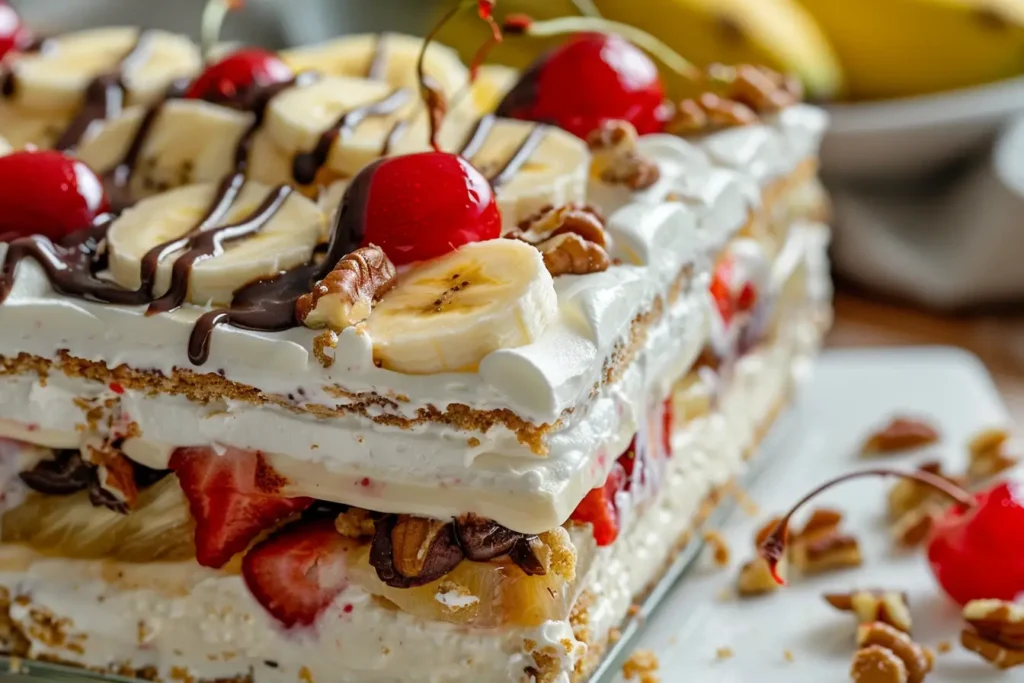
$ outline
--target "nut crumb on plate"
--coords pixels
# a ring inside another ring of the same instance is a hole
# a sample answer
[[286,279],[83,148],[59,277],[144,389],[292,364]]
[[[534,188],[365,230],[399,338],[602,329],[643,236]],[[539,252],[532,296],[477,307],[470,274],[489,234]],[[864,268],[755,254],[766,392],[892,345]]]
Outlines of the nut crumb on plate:
[[731,555],[729,547],[725,539],[720,532],[713,530],[704,531],[703,537],[712,549],[715,564],[720,567],[724,567],[729,564]]
[[720,647],[716,650],[716,659],[721,660],[726,660],[731,658],[734,656],[734,652],[731,647],[724,646]]
[[658,683],[659,679],[657,675],[659,664],[658,660],[654,652],[647,649],[639,649],[634,651],[623,665],[622,671],[623,675],[626,680],[637,680],[641,683]]

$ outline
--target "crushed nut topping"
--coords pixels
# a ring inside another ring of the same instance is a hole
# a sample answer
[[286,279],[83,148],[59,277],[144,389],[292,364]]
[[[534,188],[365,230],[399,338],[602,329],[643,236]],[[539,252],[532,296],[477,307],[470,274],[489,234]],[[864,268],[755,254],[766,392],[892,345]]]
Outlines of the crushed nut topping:
[[906,593],[893,591],[862,590],[844,594],[827,594],[823,597],[831,605],[841,611],[852,612],[861,624],[876,622],[887,624],[906,633],[910,633],[912,624]]
[[388,515],[375,520],[375,530],[370,553],[370,564],[376,569],[378,577],[387,585],[399,588],[420,586],[444,576],[462,561],[464,554],[455,536],[454,525],[436,520],[405,515]]
[[361,508],[351,507],[338,515],[335,520],[335,527],[339,534],[347,537],[354,538],[369,537],[374,535],[375,528],[371,512]]
[[657,164],[642,155],[636,148],[638,136],[636,129],[631,123],[619,120],[605,122],[589,134],[587,142],[592,154],[591,174],[605,183],[616,185],[623,185],[633,191],[639,191],[652,187],[660,178],[660,170]]
[[1024,665],[1024,607],[1006,601],[996,600],[975,600],[966,604],[963,610],[963,616],[968,625],[961,633],[961,642],[964,647],[978,654],[998,668],[1007,669]]
[[859,625],[857,633],[857,645],[861,650],[873,647],[879,647],[890,652],[898,658],[904,665],[907,683],[921,683],[932,668],[932,659],[922,647],[911,639],[909,635],[887,624],[879,622]]
[[611,264],[611,259],[603,248],[572,233],[566,233],[551,238],[537,245],[537,249],[541,252],[546,267],[553,277],[569,274],[580,275],[605,271]]
[[764,66],[744,64],[733,67],[713,63],[707,69],[708,76],[715,82],[725,83],[724,88],[719,94],[726,98],[743,104],[758,114],[774,113],[798,103],[803,99],[803,89],[799,79],[778,72]]
[[922,419],[902,416],[896,416],[885,426],[868,437],[862,446],[861,451],[862,455],[885,455],[913,449],[932,444],[938,441],[940,436],[936,428]]
[[760,120],[755,111],[743,103],[723,98],[716,94],[708,92],[693,98],[684,99],[677,105],[675,113],[666,125],[666,130],[670,133],[681,136],[701,135],[728,128],[739,127],[755,124]]
[[879,646],[869,646],[855,651],[850,670],[850,678],[855,683],[907,683],[908,679],[906,666],[898,656],[886,648]]
[[397,278],[395,266],[379,247],[370,245],[358,249],[342,258],[330,273],[313,287],[311,292],[300,297],[296,304],[296,318],[306,326],[312,328],[328,328],[336,332],[362,321],[368,317],[374,303],[393,287]]
[[969,461],[967,476],[973,481],[984,480],[995,476],[1017,465],[1020,459],[1007,455],[1004,451],[1005,445],[1009,438],[1009,433],[1005,430],[996,428],[983,430],[974,436],[968,443]]

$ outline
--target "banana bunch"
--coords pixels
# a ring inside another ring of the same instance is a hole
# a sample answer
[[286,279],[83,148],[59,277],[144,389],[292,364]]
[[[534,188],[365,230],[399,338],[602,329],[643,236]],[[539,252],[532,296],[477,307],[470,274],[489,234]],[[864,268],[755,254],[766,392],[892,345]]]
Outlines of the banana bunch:
[[375,307],[366,323],[366,330],[373,341],[375,359],[384,368],[408,374],[426,374],[475,371],[484,357],[493,351],[522,346],[536,341],[558,316],[558,303],[553,281],[538,250],[525,242],[511,239],[496,239],[468,244],[440,258],[420,264],[401,275],[398,284]]
[[837,52],[846,76],[848,96],[857,100],[899,97],[954,89],[1021,75],[1024,71],[1024,0],[798,0],[823,29]]
[[[128,27],[94,29],[65,35],[48,40],[43,51],[17,55],[11,65],[10,95],[0,102],[0,132],[16,149],[30,144],[47,148],[54,144],[82,106],[89,84],[98,76],[116,73],[122,60],[140,40],[140,29]],[[176,79],[193,76],[202,68],[202,59],[197,47],[186,38],[165,32],[147,30],[138,50],[138,58],[125,68],[122,78],[127,90],[126,105],[153,103],[161,99],[169,86]]]
[[[825,36],[804,8],[795,0],[594,0],[593,4],[605,18],[633,25],[659,38],[697,66],[715,62],[764,64],[780,71],[795,74],[801,78],[809,95],[817,100],[831,98],[841,91],[843,76],[836,55]],[[545,51],[559,45],[565,38],[540,39],[510,36],[492,52],[492,60],[524,69]],[[524,13],[538,20],[579,15],[574,0],[504,0],[495,7],[499,21],[509,14]],[[444,36],[468,61],[483,41],[483,31],[477,18],[465,13],[453,19]],[[684,91],[684,84],[664,69],[663,76],[675,97]],[[820,0],[821,4],[857,5],[860,0]]]
[[[194,264],[189,280],[188,301],[199,306],[229,304],[235,291],[247,283],[308,262],[316,245],[326,238],[326,219],[314,202],[296,192],[291,194],[258,232],[224,244],[223,253]],[[107,235],[110,274],[117,283],[127,288],[136,289],[140,286],[143,258],[155,247],[185,235],[199,226],[215,202],[218,184],[204,184],[182,187],[142,201],[126,211],[113,223]],[[230,225],[251,218],[273,189],[249,180],[216,226]],[[184,253],[179,251],[162,260],[157,269],[154,291],[158,296],[169,290],[174,262]]]

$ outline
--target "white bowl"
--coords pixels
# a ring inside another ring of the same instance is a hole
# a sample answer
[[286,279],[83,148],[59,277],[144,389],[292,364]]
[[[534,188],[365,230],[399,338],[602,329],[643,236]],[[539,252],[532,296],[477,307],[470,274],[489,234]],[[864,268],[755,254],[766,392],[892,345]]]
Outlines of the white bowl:
[[986,85],[949,92],[888,101],[828,106],[833,121],[822,148],[823,169],[831,178],[893,179],[924,175],[962,157],[988,140],[1015,114],[1024,113],[1024,76]]

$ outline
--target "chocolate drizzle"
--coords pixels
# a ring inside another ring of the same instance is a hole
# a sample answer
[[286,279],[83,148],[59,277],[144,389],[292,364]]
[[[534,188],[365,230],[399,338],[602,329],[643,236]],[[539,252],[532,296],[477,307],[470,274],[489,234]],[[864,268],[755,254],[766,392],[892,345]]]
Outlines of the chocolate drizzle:
[[127,87],[124,81],[126,72],[135,68],[145,57],[153,37],[149,32],[141,31],[131,48],[119,61],[113,70],[95,77],[87,86],[84,101],[78,112],[60,136],[54,146],[58,150],[64,151],[75,146],[94,121],[110,118],[120,113],[124,107],[127,94]]
[[338,139],[345,140],[363,120],[375,116],[386,116],[393,113],[408,101],[411,94],[409,90],[399,89],[390,93],[382,99],[359,106],[341,115],[333,125],[323,132],[313,150],[299,154],[293,159],[293,179],[302,186],[314,183],[317,174],[327,161],[331,150]]
[[492,186],[496,189],[508,182],[517,173],[533,154],[547,133],[547,128],[541,124],[532,129],[506,163],[488,178]]
[[467,160],[471,160],[474,156],[480,152],[496,121],[496,116],[489,114],[478,120],[477,124],[459,152],[460,156]]

